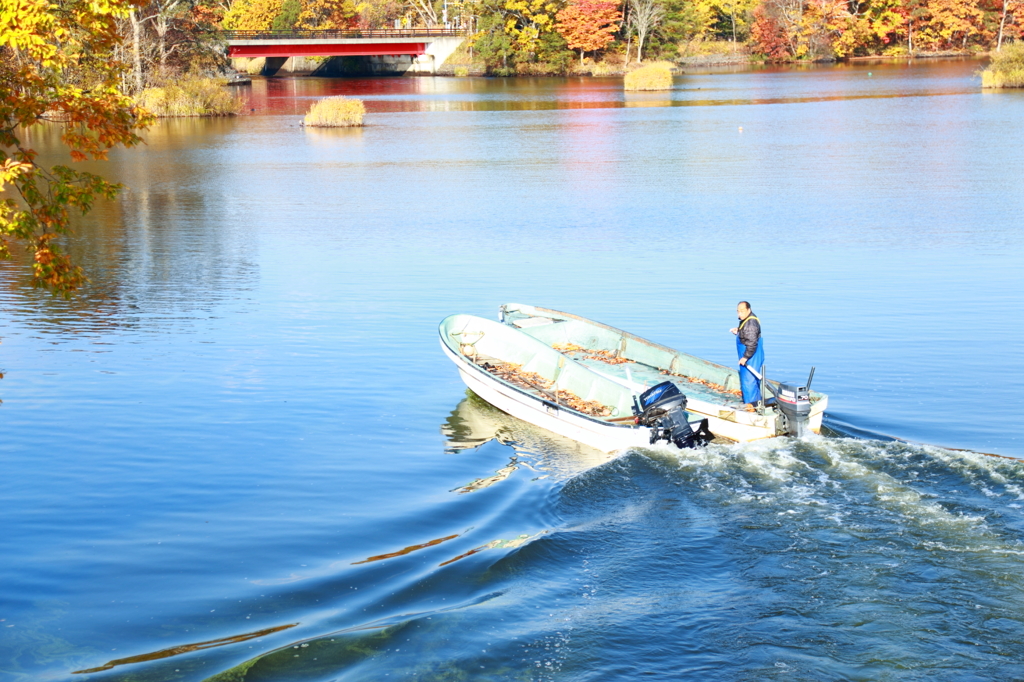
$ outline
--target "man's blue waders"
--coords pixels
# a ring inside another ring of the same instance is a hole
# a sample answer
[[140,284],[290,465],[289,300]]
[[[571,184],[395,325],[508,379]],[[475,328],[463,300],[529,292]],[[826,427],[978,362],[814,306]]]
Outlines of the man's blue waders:
[[[753,356],[748,360],[746,365],[739,367],[740,384],[744,403],[757,404],[761,399],[761,382],[745,367],[750,367],[756,370],[759,374],[763,374],[764,354],[763,350],[764,340],[763,336],[758,339],[757,348]],[[736,338],[738,358],[742,358],[746,351],[746,347],[740,339],[738,332]]]

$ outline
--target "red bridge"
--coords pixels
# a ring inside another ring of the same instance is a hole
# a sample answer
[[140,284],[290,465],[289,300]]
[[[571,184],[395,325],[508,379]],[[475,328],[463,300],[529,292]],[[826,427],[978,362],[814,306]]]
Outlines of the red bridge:
[[428,54],[430,44],[441,39],[460,39],[466,35],[463,30],[440,28],[418,28],[413,29],[253,31],[224,31],[219,34],[227,40],[230,58],[329,56],[376,56],[403,55],[416,56]]

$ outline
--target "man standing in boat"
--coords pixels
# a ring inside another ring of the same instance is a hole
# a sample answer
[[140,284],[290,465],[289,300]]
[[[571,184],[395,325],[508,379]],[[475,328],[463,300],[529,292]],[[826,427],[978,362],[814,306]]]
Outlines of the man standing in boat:
[[742,300],[737,306],[737,313],[740,323],[738,327],[730,330],[736,337],[740,380],[743,403],[754,405],[761,400],[761,389],[760,380],[750,371],[743,370],[753,370],[761,375],[764,362],[763,344],[759,320],[753,313],[748,302]]

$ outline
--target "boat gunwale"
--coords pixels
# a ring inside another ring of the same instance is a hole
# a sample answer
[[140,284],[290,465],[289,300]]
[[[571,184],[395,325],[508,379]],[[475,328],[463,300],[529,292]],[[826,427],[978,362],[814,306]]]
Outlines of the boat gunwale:
[[[518,393],[547,407],[551,407],[557,410],[564,410],[570,414],[607,427],[636,430],[640,428],[635,424],[610,422],[584,413],[567,406],[553,402],[549,399],[543,398],[489,372],[477,363],[471,361],[463,354],[457,352],[447,343],[441,328],[450,315],[444,319],[439,326],[438,331],[441,344],[444,349],[452,354],[453,358],[466,366],[471,367],[483,376],[488,378],[498,384],[512,389]],[[596,376],[601,376],[580,363],[576,363]],[[491,323],[500,324],[486,318],[468,315]],[[563,355],[557,351],[537,340],[546,348],[557,354]],[[571,357],[566,359],[575,362]],[[534,339],[528,335],[523,334],[529,338]]]
[[[621,329],[574,314],[527,304],[521,304],[512,302],[499,307],[503,314],[507,307],[530,308],[541,313],[547,313],[588,324],[620,334],[625,338],[671,354],[684,356],[708,365],[731,372],[739,372],[731,367],[724,365],[654,342]],[[817,391],[809,390],[811,397],[816,398],[811,402],[816,403],[828,396]],[[768,383],[779,385],[779,380],[768,379]],[[513,325],[509,322],[504,322],[508,327]],[[682,375],[685,379],[686,375]]]

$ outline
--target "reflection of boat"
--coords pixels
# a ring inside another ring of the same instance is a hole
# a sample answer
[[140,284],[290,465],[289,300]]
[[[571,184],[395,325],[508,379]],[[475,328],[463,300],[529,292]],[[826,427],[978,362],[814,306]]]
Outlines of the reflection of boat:
[[[470,315],[453,315],[442,321],[439,330],[443,350],[456,364],[465,383],[481,398],[511,415],[607,452],[647,445],[661,438],[679,445],[694,444],[693,419],[705,419],[714,434],[735,441],[747,441],[787,434],[799,435],[806,429],[819,431],[827,397],[800,387],[771,382],[770,388],[780,396],[777,404],[748,413],[733,394],[740,381],[736,370],[667,348],[611,327],[565,313],[511,303],[502,307],[502,324]],[[668,399],[681,391],[685,396]]]
[[441,431],[447,441],[446,451],[453,453],[478,447],[492,440],[507,444],[513,439],[508,429],[507,416],[471,394],[463,399],[441,425]]
[[465,396],[441,425],[440,429],[447,441],[446,452],[457,453],[477,448],[493,440],[512,449],[507,465],[486,476],[455,489],[455,492],[469,492],[505,479],[518,467],[560,475],[569,475],[595,466],[608,460],[606,452],[589,447],[578,441],[545,430],[496,408],[470,391]]

